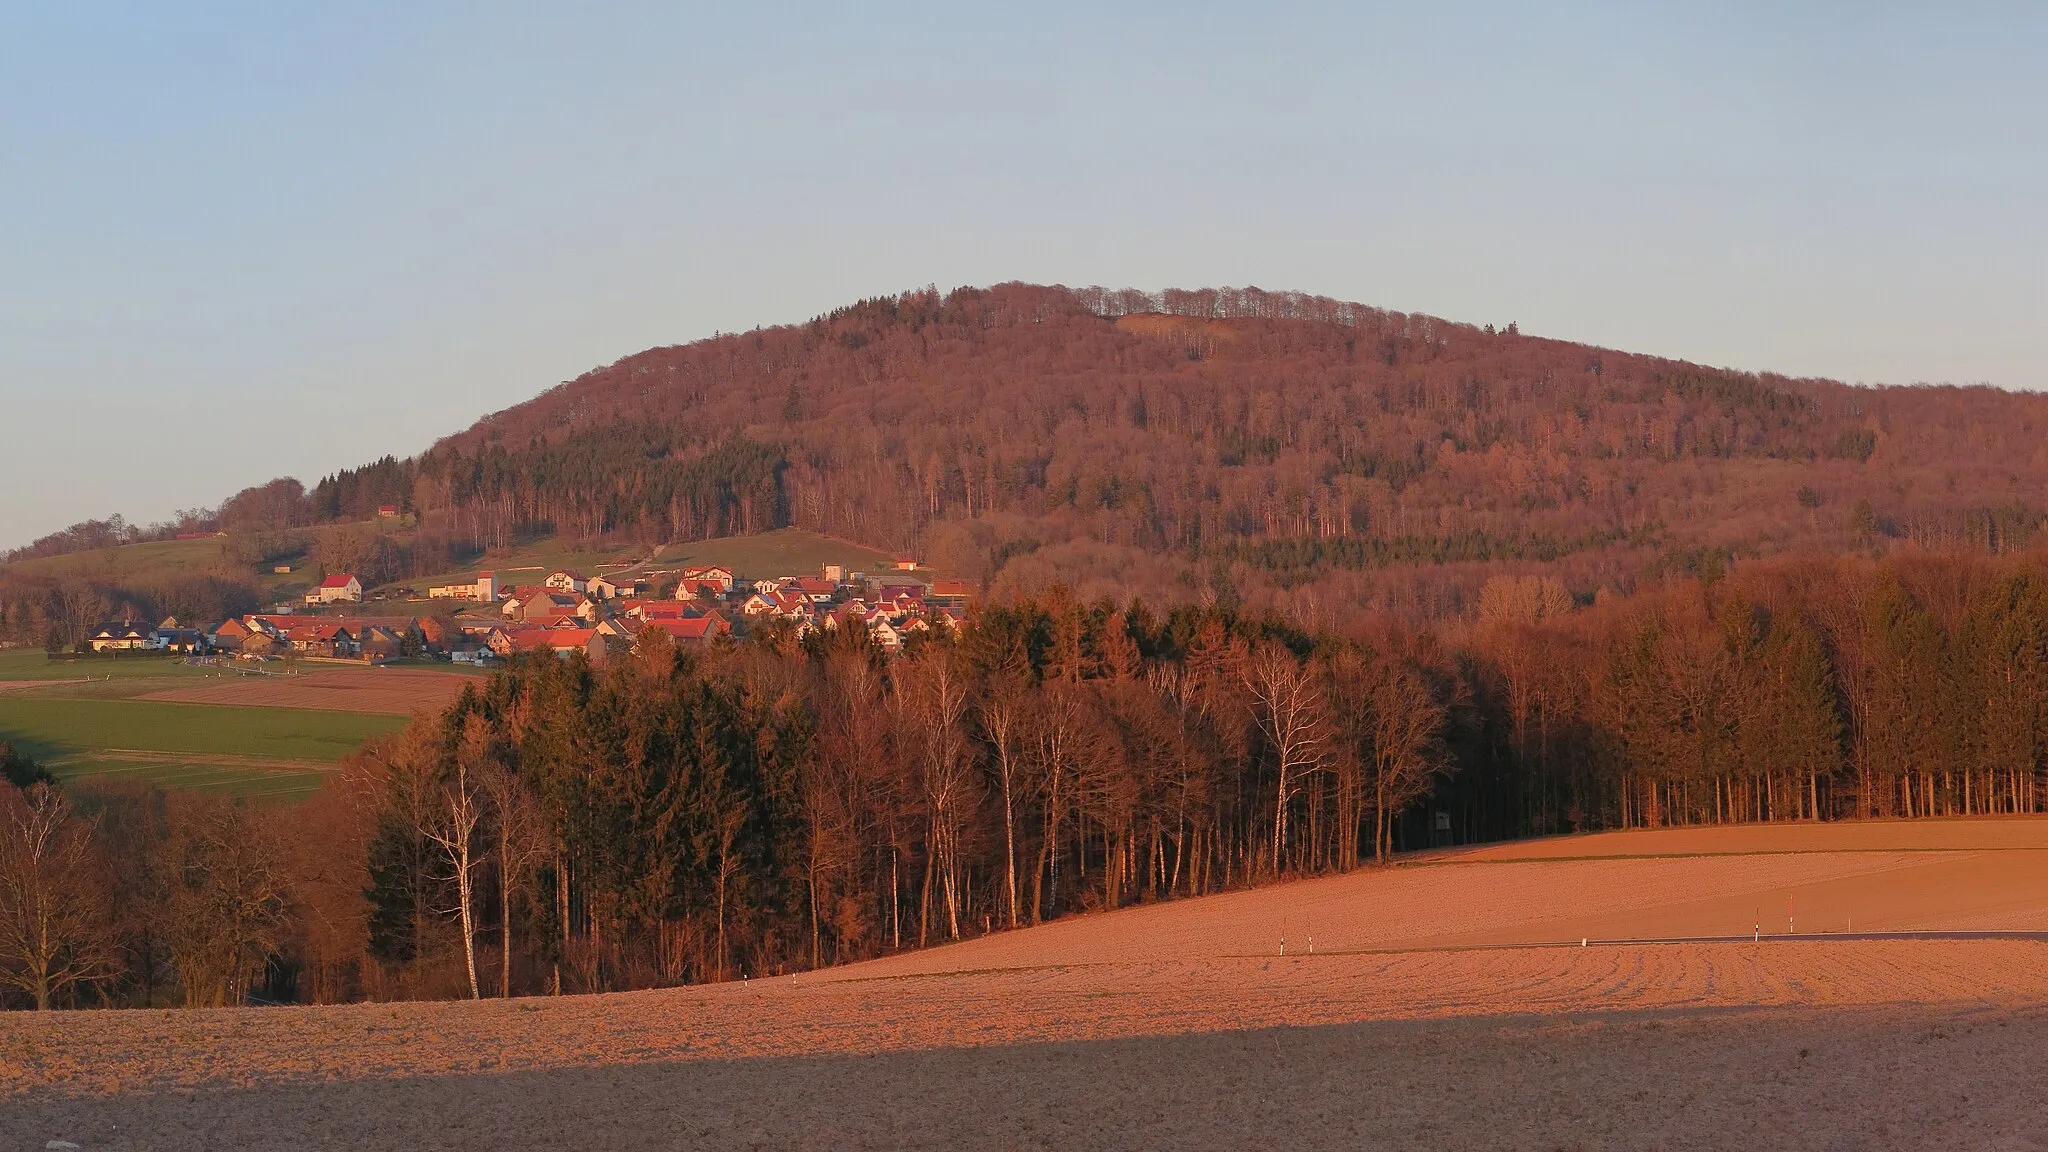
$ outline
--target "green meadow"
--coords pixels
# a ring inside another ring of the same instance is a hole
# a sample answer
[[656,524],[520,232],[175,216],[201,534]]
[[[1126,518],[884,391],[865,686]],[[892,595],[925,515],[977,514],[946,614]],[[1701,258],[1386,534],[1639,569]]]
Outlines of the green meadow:
[[156,679],[165,682],[148,688],[170,687],[190,677],[206,674],[207,670],[188,667],[180,657],[157,655],[70,657],[51,658],[39,648],[0,649],[0,683],[25,681],[112,680],[122,681]]
[[109,697],[59,695],[38,687],[0,693],[0,737],[43,762],[59,779],[122,779],[178,787],[208,787],[283,799],[302,797],[316,789],[325,770],[371,738],[401,728],[407,719],[399,716],[294,709],[181,704]]

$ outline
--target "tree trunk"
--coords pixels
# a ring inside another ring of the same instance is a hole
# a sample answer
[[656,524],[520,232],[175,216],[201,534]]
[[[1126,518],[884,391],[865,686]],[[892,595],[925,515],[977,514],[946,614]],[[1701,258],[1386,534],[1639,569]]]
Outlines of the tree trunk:
[[464,939],[464,952],[470,993],[472,1000],[481,998],[475,952],[475,931],[473,919],[474,903],[474,888],[470,849],[465,836],[457,852],[457,875],[459,910]]
[[1013,795],[1013,771],[1007,751],[1001,751],[1001,771],[1004,813],[1005,857],[1005,884],[1009,927],[1018,927],[1019,916]]
[[1272,853],[1273,872],[1277,876],[1282,870],[1282,848],[1284,841],[1287,809],[1288,765],[1284,752],[1280,757]]
[[502,815],[500,819],[499,854],[500,871],[499,882],[501,932],[500,998],[509,998],[511,958],[512,954],[512,933],[510,909],[511,886],[509,833]]

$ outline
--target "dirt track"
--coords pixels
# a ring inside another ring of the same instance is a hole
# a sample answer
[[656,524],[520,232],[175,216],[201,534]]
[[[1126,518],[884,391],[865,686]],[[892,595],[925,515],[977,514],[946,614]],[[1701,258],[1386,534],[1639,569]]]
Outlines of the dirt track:
[[[1997,919],[2048,929],[2048,820],[1806,830],[1823,853],[1779,848],[1749,830],[1523,844],[1398,868],[1088,918],[818,974],[668,991],[557,1000],[205,1012],[82,1013],[0,1019],[1,1137],[20,1147],[63,1137],[89,1147],[302,1146],[321,1137],[374,1147],[1341,1147],[2043,1147],[2037,1117],[2048,1101],[2038,1055],[2048,1043],[2048,944],[2017,940],[1842,940],[1819,937],[1743,943],[1441,948],[1453,936],[1529,936],[1571,921],[1657,928],[1707,919],[1779,890],[1855,895],[1871,917],[1945,929]],[[1322,918],[1316,955],[1268,952],[1266,930],[1300,913]],[[1735,854],[1684,858],[1646,849]],[[1337,940],[1376,950],[1331,953]]]

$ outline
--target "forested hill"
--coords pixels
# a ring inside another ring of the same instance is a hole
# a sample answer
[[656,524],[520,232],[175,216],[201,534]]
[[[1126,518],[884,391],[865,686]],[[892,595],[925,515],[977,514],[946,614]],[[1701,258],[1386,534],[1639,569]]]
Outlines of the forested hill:
[[2001,551],[2025,544],[2042,523],[2048,399],[1987,388],[1872,387],[1726,371],[1299,295],[1244,290],[1123,292],[1014,285],[869,300],[804,323],[634,354],[486,419],[413,461],[387,461],[328,479],[312,493],[315,516],[346,519],[398,500],[450,535],[486,545],[535,530],[676,540],[794,525],[919,554],[941,570],[1024,589],[1060,577],[1085,595],[1141,593],[1386,608],[1413,619],[1463,611],[1488,575],[1543,565],[1581,597],[1657,574],[1800,547],[1868,551],[1908,542]]

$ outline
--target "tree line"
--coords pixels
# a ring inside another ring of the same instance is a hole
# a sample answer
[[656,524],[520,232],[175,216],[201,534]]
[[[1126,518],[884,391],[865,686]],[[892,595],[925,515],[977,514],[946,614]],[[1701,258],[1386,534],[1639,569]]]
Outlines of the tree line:
[[[321,1001],[623,989],[791,972],[1082,913],[1367,865],[1408,848],[1562,832],[1689,824],[2040,812],[2048,792],[2048,558],[1915,553],[1879,559],[1803,555],[1669,579],[1636,595],[1580,599],[1541,571],[1489,582],[1475,619],[1454,630],[1410,629],[1381,617],[1317,632],[1210,600],[1155,613],[1140,602],[1084,601],[1064,591],[984,605],[958,639],[936,634],[886,655],[856,629],[805,636],[768,628],[737,644],[687,651],[654,643],[605,667],[548,658],[519,663],[356,756],[320,795],[287,812],[205,796],[39,783],[31,770],[10,771],[0,903],[11,943],[0,963],[16,1003]],[[62,925],[43,952],[21,946],[29,922]]]

